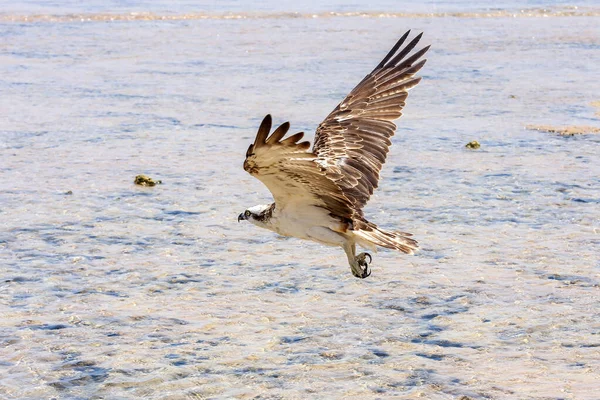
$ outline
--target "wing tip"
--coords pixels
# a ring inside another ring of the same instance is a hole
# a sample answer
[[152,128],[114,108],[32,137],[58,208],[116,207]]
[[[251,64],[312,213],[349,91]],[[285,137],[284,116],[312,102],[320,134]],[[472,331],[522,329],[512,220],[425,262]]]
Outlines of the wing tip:
[[280,126],[276,128],[273,132],[267,139],[265,144],[270,145],[272,145],[276,143],[280,143],[281,140],[285,135],[288,131],[290,127],[290,123],[289,122],[285,122],[280,125]]
[[[372,73],[382,68],[393,68],[405,58],[416,46],[422,38],[425,32],[421,32],[414,37],[407,45],[401,48],[412,30],[408,29],[396,43],[384,58],[377,66]],[[429,45],[414,54],[421,53],[420,55],[416,57],[417,59],[427,51],[428,51],[431,45]]]
[[294,145],[298,143],[303,137],[304,136],[304,132],[299,132],[289,136],[280,142],[281,144],[286,145]]
[[269,125],[269,131],[272,125],[272,118],[271,114],[267,114],[263,119],[260,124],[259,129],[263,127],[265,125]]
[[265,144],[272,125],[272,118],[270,114],[267,114],[263,119],[260,125],[254,142],[254,146]]
[[303,142],[297,143],[296,146],[297,146],[303,150],[307,150],[309,149],[311,145],[309,141],[305,141]]

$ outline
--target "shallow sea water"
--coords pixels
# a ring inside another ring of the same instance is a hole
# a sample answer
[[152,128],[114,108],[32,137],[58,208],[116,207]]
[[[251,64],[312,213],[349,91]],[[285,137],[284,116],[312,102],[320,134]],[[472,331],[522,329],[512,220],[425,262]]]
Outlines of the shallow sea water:
[[[579,8],[547,8],[547,2],[529,2],[526,15],[510,5],[491,17],[485,5],[470,8],[469,2],[428,3],[406,11],[384,0],[364,10],[336,3],[296,11],[272,4],[241,14],[237,2],[200,11],[189,3],[118,3],[120,7],[64,1],[44,5],[38,2],[4,3],[0,29],[0,397],[11,399],[323,399],[340,398],[363,399],[599,399],[600,393],[600,135],[564,136],[524,129],[526,125],[600,126],[593,102],[599,101],[600,11],[589,1]],[[235,219],[246,207],[271,201],[268,190],[241,169],[245,151],[265,113],[271,113],[276,122],[292,121],[292,130],[310,132],[378,61],[407,28],[425,32],[423,44],[432,44],[421,82],[411,93],[378,188],[365,213],[380,226],[412,232],[423,248],[415,257],[384,250],[374,255],[372,277],[360,281],[351,276],[343,250],[280,237]],[[134,186],[133,178],[142,172],[164,182],[152,188]],[[345,13],[375,10],[409,15],[327,15],[327,10]],[[463,146],[476,139],[482,148],[473,152]],[[131,19],[131,11],[151,13]]]

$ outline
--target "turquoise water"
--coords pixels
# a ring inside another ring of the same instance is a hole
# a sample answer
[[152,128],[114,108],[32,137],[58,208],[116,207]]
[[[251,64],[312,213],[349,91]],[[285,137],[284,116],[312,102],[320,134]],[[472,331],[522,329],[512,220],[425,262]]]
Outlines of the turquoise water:
[[[242,3],[196,6],[190,2],[162,3],[120,2],[40,2],[0,3],[0,267],[0,398],[128,399],[132,398],[436,399],[596,399],[600,377],[600,191],[599,134],[568,136],[526,129],[530,125],[599,127],[597,74],[600,63],[600,10],[588,1],[576,8],[535,1],[522,5],[432,1],[416,6],[382,1],[363,8],[360,4],[325,3],[296,9],[286,3],[265,3],[261,8]],[[352,278],[342,250],[280,237],[247,224],[237,224],[237,215],[249,206],[270,202],[268,190],[241,169],[245,151],[265,113],[309,134],[408,28],[425,32],[423,42],[432,45],[421,83],[411,92],[378,189],[364,213],[383,227],[412,231],[423,250],[411,257],[385,250],[373,255],[373,275],[364,281]],[[153,188],[136,187],[132,179],[142,172],[164,182]],[[477,139],[482,149],[470,152],[463,145]]]

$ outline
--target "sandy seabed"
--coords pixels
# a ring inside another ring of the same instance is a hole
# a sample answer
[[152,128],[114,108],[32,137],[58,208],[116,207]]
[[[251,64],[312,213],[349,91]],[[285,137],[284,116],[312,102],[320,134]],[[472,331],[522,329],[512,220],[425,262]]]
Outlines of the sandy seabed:
[[[566,136],[522,129],[527,125],[558,127],[600,126],[590,103],[597,101],[600,23],[597,15],[511,18],[429,17],[368,18],[361,16],[315,18],[281,15],[272,18],[93,21],[14,21],[4,15],[1,24],[0,119],[0,397],[12,399],[62,398],[69,399],[334,399],[598,399],[600,388],[600,190],[599,135]],[[432,45],[421,83],[411,93],[377,191],[364,213],[384,228],[411,231],[423,249],[412,258],[386,250],[374,255],[373,275],[364,281],[352,278],[342,250],[284,238],[235,220],[247,207],[272,201],[266,189],[241,169],[245,152],[263,115],[271,112],[277,124],[290,119],[293,131],[311,131],[379,60],[407,28],[425,32],[423,43]],[[163,182],[155,187],[135,186],[132,179],[143,173]],[[475,151],[463,147],[474,139],[482,145]]]

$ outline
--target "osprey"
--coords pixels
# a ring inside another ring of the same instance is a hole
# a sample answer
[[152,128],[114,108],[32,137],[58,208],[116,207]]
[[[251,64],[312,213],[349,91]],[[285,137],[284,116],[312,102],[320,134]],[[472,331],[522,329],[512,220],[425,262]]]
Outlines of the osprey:
[[385,231],[366,219],[361,211],[378,185],[380,171],[385,161],[396,127],[393,121],[401,116],[409,90],[418,84],[421,78],[414,76],[427,61],[422,58],[430,45],[408,56],[421,38],[422,32],[401,49],[410,32],[404,34],[372,72],[365,77],[325,119],[317,128],[313,148],[309,152],[310,142],[301,141],[304,133],[300,132],[284,138],[291,125],[286,121],[271,133],[272,119],[269,114],[263,119],[253,144],[249,146],[243,166],[245,170],[265,184],[274,197],[275,203],[250,207],[238,216],[238,221],[246,220],[260,227],[274,231],[281,235],[310,240],[330,246],[340,246],[345,250],[353,276],[364,279],[371,274],[369,266],[373,258],[367,253],[356,254],[356,245],[375,251],[378,246],[412,254],[418,247],[417,241],[410,238],[410,233]]

